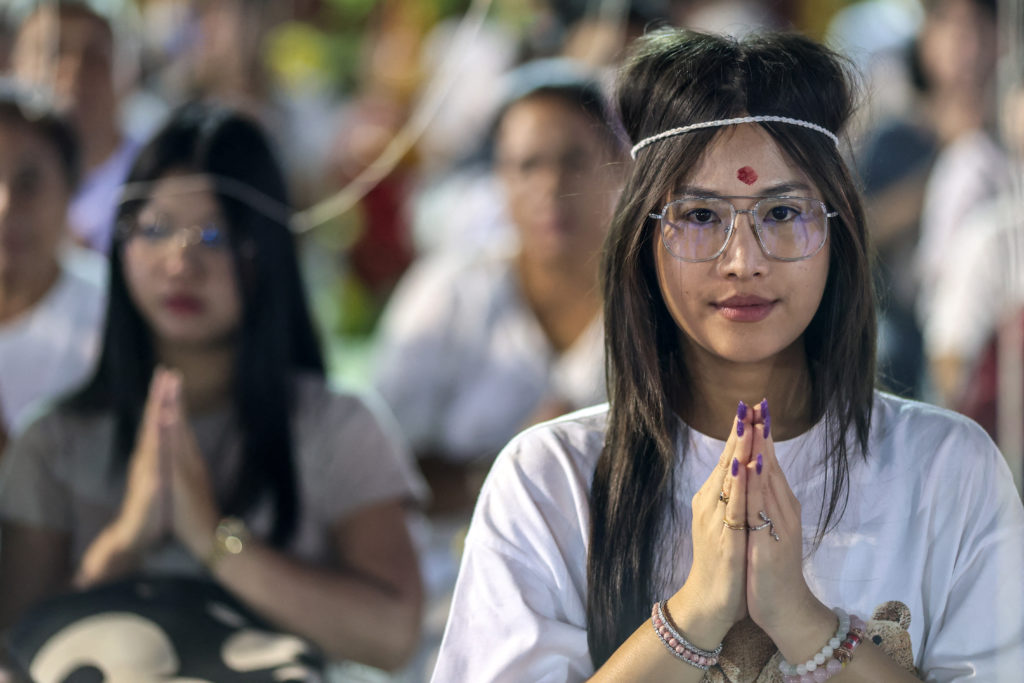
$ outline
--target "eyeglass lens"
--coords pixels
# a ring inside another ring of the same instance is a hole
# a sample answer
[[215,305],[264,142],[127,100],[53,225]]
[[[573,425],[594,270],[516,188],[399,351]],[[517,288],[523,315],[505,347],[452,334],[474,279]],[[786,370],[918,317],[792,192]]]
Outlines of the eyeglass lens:
[[227,236],[223,229],[212,223],[187,226],[175,226],[168,217],[162,214],[143,214],[135,222],[131,235],[146,244],[154,246],[160,246],[174,244],[180,247],[199,245],[213,249],[223,249],[227,244]]
[[714,258],[723,248],[730,233],[730,228],[738,213],[750,213],[754,216],[761,243],[769,255],[784,259],[798,259],[810,256],[822,247],[827,233],[827,218],[824,206],[819,200],[806,198],[772,197],[759,200],[748,210],[737,210],[728,199],[687,197],[671,202],[666,206],[662,216],[663,235],[666,247],[673,256],[684,260],[699,261]]

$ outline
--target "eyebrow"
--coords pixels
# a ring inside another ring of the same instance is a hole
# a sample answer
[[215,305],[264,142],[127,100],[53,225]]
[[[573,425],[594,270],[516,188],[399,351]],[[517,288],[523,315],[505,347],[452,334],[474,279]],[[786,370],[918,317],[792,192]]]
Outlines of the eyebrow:
[[[806,183],[798,181],[791,181],[774,185],[763,189],[755,195],[750,196],[766,197],[784,195],[794,192],[802,191],[808,193],[812,193],[812,188]],[[683,185],[676,188],[675,193],[685,195],[709,197],[725,197],[734,195],[724,195],[707,188],[690,185]]]

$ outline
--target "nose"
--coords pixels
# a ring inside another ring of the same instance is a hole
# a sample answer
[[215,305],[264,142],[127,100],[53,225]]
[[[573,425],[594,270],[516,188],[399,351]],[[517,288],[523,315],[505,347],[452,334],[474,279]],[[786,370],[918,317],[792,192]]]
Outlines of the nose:
[[767,272],[768,260],[762,249],[756,234],[753,210],[737,210],[733,230],[725,249],[718,261],[718,268],[721,274],[729,278],[744,279],[763,276]]
[[162,261],[169,276],[194,276],[201,268],[201,261],[198,246],[187,239],[185,235],[179,233],[174,235],[163,247]]

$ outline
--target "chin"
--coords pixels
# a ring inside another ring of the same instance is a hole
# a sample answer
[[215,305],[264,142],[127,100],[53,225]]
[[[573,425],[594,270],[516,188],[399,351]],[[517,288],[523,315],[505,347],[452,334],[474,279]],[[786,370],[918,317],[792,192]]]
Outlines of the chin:
[[756,364],[771,361],[792,347],[793,341],[774,338],[756,332],[751,329],[750,333],[740,333],[703,340],[697,344],[704,351],[721,360],[737,364]]
[[205,349],[222,347],[231,337],[230,333],[212,330],[206,325],[165,325],[157,331],[163,343],[180,348]]

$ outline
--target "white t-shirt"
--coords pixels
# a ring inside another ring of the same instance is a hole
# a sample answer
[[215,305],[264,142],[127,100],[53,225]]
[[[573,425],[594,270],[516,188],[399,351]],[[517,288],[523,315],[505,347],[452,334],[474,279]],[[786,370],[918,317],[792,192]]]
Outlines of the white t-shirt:
[[0,418],[11,436],[15,436],[24,428],[33,404],[71,389],[85,380],[93,368],[99,353],[100,336],[106,302],[106,267],[104,258],[76,247],[68,247],[61,258],[61,272],[56,282],[37,305],[11,321],[0,325]]
[[950,253],[956,255],[957,266],[934,283],[934,298],[942,304],[935,306],[923,330],[926,351],[929,357],[956,356],[970,363],[976,361],[1005,318],[1015,313],[1024,301],[1024,222],[1019,201],[1010,196],[988,205],[969,217],[957,239],[950,244]]
[[[878,393],[875,402],[868,461],[850,456],[850,498],[842,520],[803,565],[809,587],[822,602],[868,618],[881,603],[896,599],[909,607],[913,660],[927,681],[1019,681],[1024,667],[1024,511],[1003,458],[987,435],[974,423],[952,412]],[[607,408],[600,405],[526,431],[509,444],[496,461],[482,491],[467,539],[450,615],[434,681],[582,681],[593,673],[586,640],[586,559],[589,534],[589,487],[605,435]],[[657,560],[673,570],[655,580],[657,597],[668,597],[684,583],[692,561],[690,500],[716,464],[725,443],[684,428],[680,443],[690,441],[675,497],[679,523],[661,545],[671,553]],[[816,525],[824,478],[820,466],[824,428],[820,424],[802,436],[775,444],[777,456],[789,483],[802,505],[806,555]]]
[[390,406],[414,451],[437,451],[469,459],[497,452],[520,430],[543,399],[563,400],[578,408],[604,401],[603,324],[598,315],[570,348],[562,353],[555,352],[523,296],[512,257],[505,254],[464,260],[454,255],[442,254],[415,265],[398,286],[382,322],[376,377],[377,389]]

